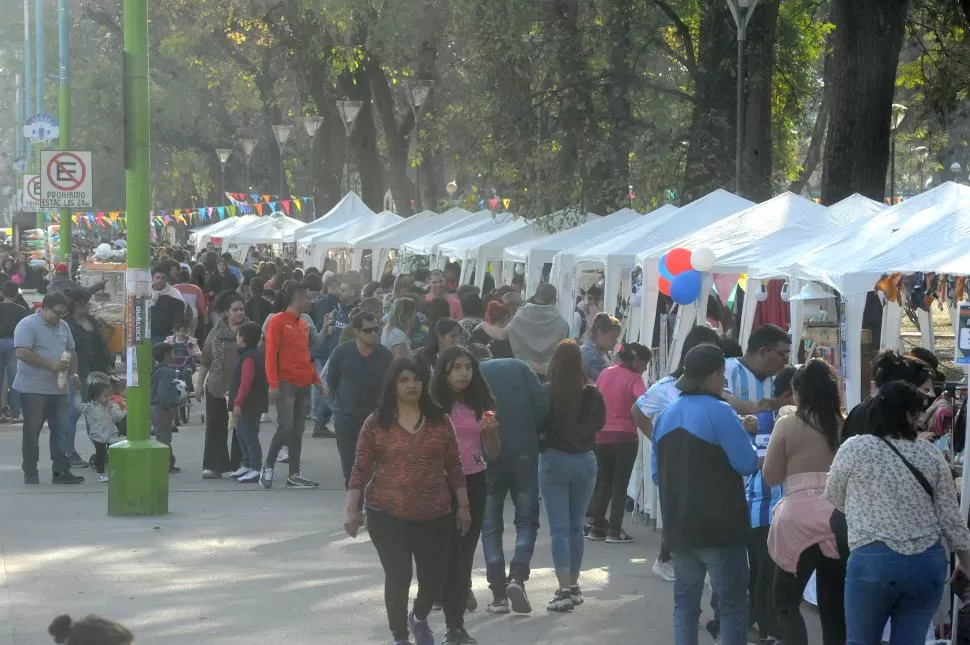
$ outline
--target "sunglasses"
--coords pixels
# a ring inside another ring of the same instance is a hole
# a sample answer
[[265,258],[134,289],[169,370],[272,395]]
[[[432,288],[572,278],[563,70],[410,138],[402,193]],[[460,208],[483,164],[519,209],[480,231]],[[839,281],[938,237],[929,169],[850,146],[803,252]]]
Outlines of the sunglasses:
[[51,309],[50,311],[55,315],[60,318],[64,317],[68,314],[68,310],[64,309]]
[[379,327],[368,327],[366,328],[361,328],[359,332],[368,334],[375,333],[379,330]]

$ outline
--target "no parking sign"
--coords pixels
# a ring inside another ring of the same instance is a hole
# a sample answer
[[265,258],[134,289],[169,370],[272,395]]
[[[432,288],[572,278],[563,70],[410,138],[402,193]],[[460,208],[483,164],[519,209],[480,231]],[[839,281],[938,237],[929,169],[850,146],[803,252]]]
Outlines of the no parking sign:
[[91,171],[91,151],[41,151],[41,208],[72,208],[85,207],[89,208],[93,206]]
[[22,210],[25,212],[37,212],[41,210],[41,188],[40,175],[23,175],[23,188],[22,193],[23,199]]

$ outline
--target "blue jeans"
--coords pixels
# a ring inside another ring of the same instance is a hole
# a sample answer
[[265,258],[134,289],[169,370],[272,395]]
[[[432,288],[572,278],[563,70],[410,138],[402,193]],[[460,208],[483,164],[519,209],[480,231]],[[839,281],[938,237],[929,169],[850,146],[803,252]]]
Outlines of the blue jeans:
[[54,475],[69,471],[69,462],[64,449],[67,442],[67,431],[68,405],[67,394],[52,395],[29,393],[22,393],[23,412],[24,416],[22,446],[23,463],[22,468],[25,475],[37,476],[38,472],[39,450],[39,438],[46,420],[50,434],[49,445],[53,471]]
[[76,450],[76,432],[79,413],[76,404],[75,397],[77,393],[71,378],[67,378],[68,402],[68,407],[66,411],[67,416],[65,420],[66,429],[65,444],[64,449],[69,458]]
[[939,606],[947,578],[947,562],[943,547],[939,543],[917,555],[904,555],[897,553],[881,542],[874,542],[853,550],[848,561],[845,588],[846,624],[847,645],[879,645],[887,621],[891,620],[890,645],[923,644],[932,619]]
[[8,400],[11,416],[15,418],[21,416],[20,393],[13,388],[13,383],[17,373],[17,368],[18,360],[16,356],[13,338],[0,339],[0,367],[3,371],[0,375],[0,380],[2,380],[2,375],[6,374],[7,384],[9,391]]
[[[482,543],[489,586],[499,597],[503,596],[508,580],[512,578],[522,581],[528,580],[530,573],[530,563],[534,550],[539,524],[538,459],[538,455],[520,455],[499,460],[489,464],[487,472],[487,495],[483,520]],[[516,538],[514,552],[506,575],[503,541],[505,499],[510,494],[515,510]]]
[[262,451],[259,438],[260,422],[260,414],[246,414],[244,411],[236,422],[236,433],[242,456],[242,465],[252,470],[260,470],[262,466]]
[[575,454],[548,449],[539,457],[539,482],[550,530],[552,557],[557,576],[568,576],[572,579],[579,575],[583,559],[585,539],[583,530],[585,515],[596,484],[597,462],[593,451]]
[[747,545],[728,546],[728,547],[676,550],[672,551],[674,567],[677,575],[674,585],[674,631],[675,645],[698,645],[698,623],[701,613],[701,603],[706,573],[710,574],[713,593],[717,595],[720,621],[719,644],[724,645],[745,645],[747,641],[748,613],[747,593],[749,576]]

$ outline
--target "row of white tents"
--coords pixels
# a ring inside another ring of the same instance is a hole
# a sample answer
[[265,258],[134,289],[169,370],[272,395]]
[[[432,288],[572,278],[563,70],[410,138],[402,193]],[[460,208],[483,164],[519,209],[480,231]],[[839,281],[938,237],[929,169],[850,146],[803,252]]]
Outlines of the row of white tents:
[[[856,194],[829,208],[788,192],[758,205],[721,189],[680,208],[668,204],[644,215],[627,208],[603,217],[577,211],[560,211],[539,223],[485,210],[473,213],[456,207],[442,213],[425,211],[405,219],[388,212],[374,213],[352,192],[322,218],[308,224],[283,216],[264,217],[242,216],[196,230],[196,243],[219,238],[223,245],[296,243],[316,266],[333,249],[351,250],[351,268],[359,268],[364,250],[372,250],[374,278],[379,278],[390,252],[431,256],[433,265],[442,265],[448,258],[462,261],[461,281],[482,284],[489,265],[498,283],[510,281],[514,264],[524,267],[526,293],[532,293],[540,280],[544,265],[551,263],[550,281],[558,287],[562,311],[569,321],[584,269],[604,271],[604,302],[610,311],[621,295],[629,294],[631,269],[642,268],[642,306],[632,307],[627,336],[652,339],[656,315],[660,257],[675,247],[712,249],[717,258],[713,273],[748,276],[742,335],[743,346],[751,330],[761,281],[774,278],[789,279],[791,294],[810,281],[838,291],[846,301],[845,374],[848,406],[858,402],[861,376],[861,321],[867,293],[885,272],[943,272],[970,276],[970,188],[948,182],[891,208]],[[892,347],[898,339],[900,308],[891,303],[886,307],[883,346]],[[793,338],[800,338],[803,300],[792,300]],[[682,307],[678,329],[688,329],[697,317],[696,307]],[[684,332],[678,334],[668,360],[677,361]],[[713,280],[708,276],[699,302],[706,302]]]

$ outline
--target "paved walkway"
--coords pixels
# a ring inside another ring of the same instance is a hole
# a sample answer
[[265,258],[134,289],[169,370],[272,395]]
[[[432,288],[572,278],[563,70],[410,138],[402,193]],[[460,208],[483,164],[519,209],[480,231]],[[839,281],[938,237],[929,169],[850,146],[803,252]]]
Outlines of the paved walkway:
[[[99,484],[85,468],[85,484],[54,488],[49,482],[49,462],[41,461],[41,486],[26,488],[21,481],[19,428],[0,426],[0,643],[12,645],[46,645],[52,642],[45,629],[54,615],[66,612],[77,618],[94,611],[132,628],[140,645],[230,644],[345,645],[352,643],[380,644],[390,642],[383,605],[382,572],[366,533],[354,541],[341,530],[345,497],[334,441],[305,438],[304,471],[323,482],[320,490],[263,489],[230,481],[201,481],[202,429],[195,425],[174,436],[182,473],[172,477],[169,516],[145,518],[107,518],[107,484]],[[643,525],[627,525],[638,541],[627,545],[587,544],[582,581],[588,602],[569,615],[549,614],[543,608],[554,587],[547,528],[541,528],[528,589],[536,611],[530,616],[492,616],[483,611],[488,593],[480,550],[472,583],[483,609],[469,615],[466,628],[483,643],[606,645],[662,644],[671,642],[672,586],[652,574],[651,563],[658,550],[659,536]],[[443,617],[437,612],[430,618],[437,633],[443,632]],[[90,451],[86,438],[77,438],[83,455]],[[263,425],[264,443],[270,438],[270,425]]]

